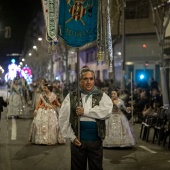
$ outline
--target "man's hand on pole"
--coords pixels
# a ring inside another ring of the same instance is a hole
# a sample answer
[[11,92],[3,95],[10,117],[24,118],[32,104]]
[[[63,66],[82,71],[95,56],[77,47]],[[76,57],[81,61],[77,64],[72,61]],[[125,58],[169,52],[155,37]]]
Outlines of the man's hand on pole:
[[76,137],[73,142],[74,145],[80,147],[81,145],[81,143]]
[[80,106],[79,105],[76,109],[76,112],[77,116],[82,116],[84,113],[84,108]]

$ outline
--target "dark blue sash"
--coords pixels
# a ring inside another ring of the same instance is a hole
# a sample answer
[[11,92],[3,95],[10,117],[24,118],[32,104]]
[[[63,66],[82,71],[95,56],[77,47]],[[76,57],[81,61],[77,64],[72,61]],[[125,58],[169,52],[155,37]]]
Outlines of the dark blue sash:
[[100,140],[100,137],[98,135],[97,125],[96,122],[82,121],[80,121],[80,140],[83,141],[96,141]]

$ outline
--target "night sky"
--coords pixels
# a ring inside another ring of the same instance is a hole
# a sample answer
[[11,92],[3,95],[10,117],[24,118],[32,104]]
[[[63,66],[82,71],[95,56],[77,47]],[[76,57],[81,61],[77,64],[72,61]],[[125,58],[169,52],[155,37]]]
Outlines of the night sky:
[[5,26],[10,26],[11,28],[11,38],[7,39],[4,38],[4,32],[0,31],[0,64],[1,66],[6,65],[9,60],[9,56],[6,54],[17,53],[21,54],[22,52],[26,31],[29,25],[29,24],[36,15],[38,11],[42,10],[41,0],[15,0],[17,1],[11,0],[1,0],[0,3],[0,30],[1,30],[5,28]]

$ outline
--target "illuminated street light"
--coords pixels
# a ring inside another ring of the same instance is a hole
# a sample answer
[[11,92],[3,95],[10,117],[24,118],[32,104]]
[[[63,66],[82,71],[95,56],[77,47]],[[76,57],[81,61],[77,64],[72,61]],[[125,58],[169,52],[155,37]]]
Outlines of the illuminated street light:
[[38,41],[42,41],[42,38],[40,37],[39,36]]
[[140,78],[141,80],[145,78],[146,77],[142,74],[141,73]]
[[32,53],[27,54],[30,56],[32,56]]
[[22,59],[23,63],[25,60],[23,57]]
[[34,48],[36,51],[37,47],[38,46],[33,46],[33,50]]

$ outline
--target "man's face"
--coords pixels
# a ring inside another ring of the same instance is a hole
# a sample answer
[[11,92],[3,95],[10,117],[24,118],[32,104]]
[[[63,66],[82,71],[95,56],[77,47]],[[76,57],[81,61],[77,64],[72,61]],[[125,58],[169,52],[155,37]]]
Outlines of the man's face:
[[90,71],[83,73],[83,74],[81,78],[80,83],[81,88],[87,92],[89,92],[93,89],[95,82],[94,78],[94,74],[91,72]]
[[111,94],[112,99],[117,99],[118,98],[117,93],[116,91],[112,91]]

